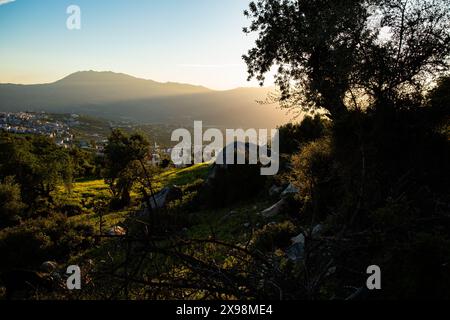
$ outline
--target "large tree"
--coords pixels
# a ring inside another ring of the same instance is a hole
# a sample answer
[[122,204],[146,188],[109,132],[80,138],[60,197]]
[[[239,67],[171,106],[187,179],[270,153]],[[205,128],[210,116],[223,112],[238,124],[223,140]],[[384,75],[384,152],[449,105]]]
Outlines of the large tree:
[[106,161],[105,180],[110,186],[112,192],[115,198],[120,200],[119,203],[120,206],[125,206],[129,204],[131,199],[130,194],[132,188],[134,184],[140,177],[148,174],[145,164],[149,154],[149,141],[142,135],[137,133],[129,135],[118,129],[114,129],[108,139],[108,144],[105,151]]
[[245,13],[251,20],[250,26],[243,31],[247,33],[258,33],[256,45],[243,57],[248,66],[249,78],[254,77],[263,83],[267,73],[276,67],[276,82],[281,92],[280,99],[284,106],[295,106],[307,111],[325,108],[333,119],[343,115],[349,107],[357,108],[390,104],[411,95],[422,95],[427,83],[434,80],[436,76],[447,71],[449,67],[450,41],[450,7],[449,0],[257,0],[250,3],[249,9]]
[[14,177],[16,182],[20,185],[22,197],[25,203],[32,205],[38,198],[42,198],[52,201],[52,194],[59,185],[63,184],[70,184],[72,181],[72,163],[69,155],[67,151],[59,147],[50,139],[43,136],[24,137],[3,133],[0,136],[0,179],[10,176]]

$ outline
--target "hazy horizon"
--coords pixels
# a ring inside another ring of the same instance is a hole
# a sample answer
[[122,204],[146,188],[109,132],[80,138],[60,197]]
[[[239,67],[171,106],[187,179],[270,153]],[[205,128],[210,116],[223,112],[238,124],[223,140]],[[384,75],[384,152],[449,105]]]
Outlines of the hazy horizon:
[[139,80],[152,81],[163,84],[178,84],[183,85],[198,86],[213,91],[230,91],[243,88],[247,89],[258,88],[275,89],[274,85],[269,86],[265,85],[262,87],[256,84],[245,86],[232,87],[227,89],[217,89],[211,88],[207,86],[190,83],[181,82],[173,81],[158,81],[154,79],[150,78],[143,78],[135,75],[122,72],[118,72],[107,70],[98,70],[90,69],[88,70],[82,70],[74,71],[61,77],[56,78],[52,80],[45,82],[26,83],[12,82],[4,82],[0,81],[0,85],[41,85],[52,84],[65,79],[73,75],[83,73],[95,73],[102,74],[111,73],[111,74],[128,76]]

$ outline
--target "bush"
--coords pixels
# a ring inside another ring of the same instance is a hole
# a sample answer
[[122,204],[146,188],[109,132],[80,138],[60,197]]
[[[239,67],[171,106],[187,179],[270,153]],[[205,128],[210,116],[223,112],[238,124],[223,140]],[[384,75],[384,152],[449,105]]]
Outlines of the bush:
[[0,228],[11,226],[16,224],[20,222],[25,206],[21,199],[21,193],[20,186],[14,182],[12,178],[8,176],[3,183],[0,183]]
[[279,129],[280,141],[280,154],[293,154],[301,150],[302,146],[308,143],[324,137],[326,133],[329,126],[328,122],[322,118],[318,114],[314,117],[306,116],[301,123],[296,124],[290,123],[280,127]]
[[66,203],[61,205],[60,210],[63,213],[68,217],[72,217],[80,215],[83,213],[83,206],[79,203],[73,202],[75,203]]
[[63,214],[54,214],[47,218],[42,218],[34,220],[30,220],[19,226],[5,229],[0,232],[0,256],[1,258],[0,271],[22,268],[37,268],[44,261],[63,261],[78,252],[86,249],[93,244],[93,231],[92,227],[82,224],[70,222]]
[[289,221],[286,221],[282,223],[273,224],[269,224],[265,226],[261,229],[255,232],[252,243],[252,249],[257,250],[264,252],[271,252],[277,249],[284,249],[290,246],[292,237],[296,236],[296,228],[293,223]]
[[291,179],[293,183],[299,190],[299,194],[301,198],[302,202],[306,204],[306,208],[310,208],[310,213],[319,219],[323,218],[325,206],[329,207],[333,205],[337,196],[336,181],[336,174],[334,166],[334,161],[332,151],[332,145],[329,138],[324,138],[310,143],[303,148],[301,152],[292,157],[292,164],[293,170]]

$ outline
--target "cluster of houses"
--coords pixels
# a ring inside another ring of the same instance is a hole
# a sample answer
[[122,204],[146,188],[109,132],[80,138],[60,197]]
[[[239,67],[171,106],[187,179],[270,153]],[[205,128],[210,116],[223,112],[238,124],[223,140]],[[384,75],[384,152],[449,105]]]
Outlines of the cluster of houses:
[[[76,139],[70,128],[80,125],[79,116],[75,114],[56,120],[51,115],[44,112],[0,112],[0,131],[4,131],[17,134],[27,134],[44,135],[54,139],[55,143],[61,147],[66,148],[70,148],[76,146],[82,149],[96,152],[99,155],[103,155],[107,141],[98,135],[94,142],[90,142]],[[162,161],[162,157],[171,153],[171,149],[162,148],[155,143],[149,154],[149,162],[155,166],[160,165]]]
[[74,136],[71,134],[69,125],[63,122],[50,120],[46,113],[15,112],[2,112],[0,115],[0,130],[12,133],[21,134],[35,134],[44,135],[55,139],[56,143],[61,146],[67,147],[72,143]]

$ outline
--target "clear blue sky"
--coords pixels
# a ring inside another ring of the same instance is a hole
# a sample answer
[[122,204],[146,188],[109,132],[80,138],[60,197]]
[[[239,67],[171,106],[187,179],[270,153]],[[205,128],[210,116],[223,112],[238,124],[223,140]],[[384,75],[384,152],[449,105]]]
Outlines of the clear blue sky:
[[[164,82],[169,81],[198,84],[217,89],[226,89],[242,86],[256,85],[246,81],[246,69],[241,57],[253,45],[254,37],[242,34],[242,28],[249,23],[242,13],[249,1],[243,0],[42,0],[0,0],[0,26],[0,83],[35,83],[52,82],[73,72],[83,70],[111,71],[127,73],[135,76]],[[66,27],[67,7],[74,4],[81,8],[82,29],[69,31]]]

